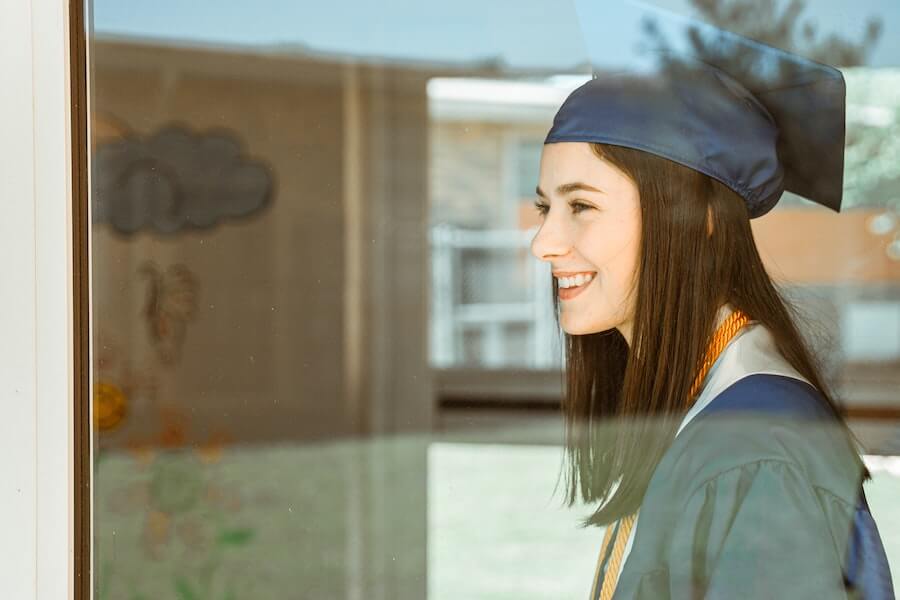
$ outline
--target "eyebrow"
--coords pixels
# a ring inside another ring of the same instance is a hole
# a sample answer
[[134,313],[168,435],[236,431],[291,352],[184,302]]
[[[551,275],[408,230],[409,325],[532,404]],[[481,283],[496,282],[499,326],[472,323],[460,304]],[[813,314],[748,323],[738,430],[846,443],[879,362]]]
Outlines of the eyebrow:
[[[557,187],[557,194],[562,195],[568,194],[575,191],[587,191],[603,193],[603,191],[587,184],[582,182],[574,182],[563,184]],[[546,195],[538,185],[535,190],[537,195],[546,199]]]

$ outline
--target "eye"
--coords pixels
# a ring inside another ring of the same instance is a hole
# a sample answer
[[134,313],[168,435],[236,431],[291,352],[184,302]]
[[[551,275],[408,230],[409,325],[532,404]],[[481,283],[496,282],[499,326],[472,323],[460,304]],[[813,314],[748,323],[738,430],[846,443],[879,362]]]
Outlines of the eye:
[[582,202],[574,201],[569,204],[574,213],[579,213],[585,210],[588,210],[594,208],[593,206],[584,203]]
[[539,201],[535,201],[534,206],[539,215],[546,215],[550,207],[544,203]]

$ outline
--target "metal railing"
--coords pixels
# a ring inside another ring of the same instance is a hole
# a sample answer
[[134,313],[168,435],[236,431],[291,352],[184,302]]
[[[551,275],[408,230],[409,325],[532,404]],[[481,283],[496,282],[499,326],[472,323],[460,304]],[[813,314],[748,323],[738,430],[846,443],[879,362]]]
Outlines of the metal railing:
[[534,258],[528,251],[534,230],[471,230],[443,224],[434,226],[430,230],[431,269],[430,362],[435,367],[531,368],[538,369],[552,368],[561,365],[560,336],[553,313],[550,266]]

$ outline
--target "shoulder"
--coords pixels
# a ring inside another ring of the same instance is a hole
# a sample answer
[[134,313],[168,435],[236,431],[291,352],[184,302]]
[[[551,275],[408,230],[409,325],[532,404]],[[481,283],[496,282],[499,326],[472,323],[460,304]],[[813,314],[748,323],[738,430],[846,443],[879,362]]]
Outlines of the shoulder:
[[759,582],[786,587],[825,579],[797,579],[796,573],[838,572],[836,564],[846,541],[862,476],[862,464],[840,420],[833,414],[821,393],[805,381],[781,375],[755,373],[739,379],[718,393],[675,438],[654,472],[642,502],[632,551],[622,575],[623,589],[643,589],[655,577],[664,588],[692,588],[694,573],[706,573],[703,583],[714,597],[770,597],[771,585],[764,594],[736,592],[757,589]]
[[821,392],[802,378],[777,373],[761,372],[747,375],[737,380],[721,391],[714,400],[701,415],[707,416],[729,412],[738,412],[770,416],[783,419],[812,421],[832,418],[833,414]]
[[723,391],[681,431],[658,466],[654,477],[669,483],[679,495],[686,498],[700,487],[727,478],[733,478],[736,472],[757,473],[761,470],[795,474],[811,486],[829,491],[833,495],[848,502],[854,501],[862,474],[862,464],[843,424],[832,412],[821,393],[807,382],[786,376],[770,374],[753,374],[738,380]]

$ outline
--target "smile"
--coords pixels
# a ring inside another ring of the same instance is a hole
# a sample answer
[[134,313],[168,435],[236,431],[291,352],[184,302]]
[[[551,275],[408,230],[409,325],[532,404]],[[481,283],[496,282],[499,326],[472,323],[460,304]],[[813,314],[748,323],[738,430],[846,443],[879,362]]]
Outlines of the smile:
[[595,277],[595,273],[585,273],[570,277],[561,277],[557,279],[558,285],[558,297],[562,300],[569,300],[581,293],[584,289],[588,287]]

